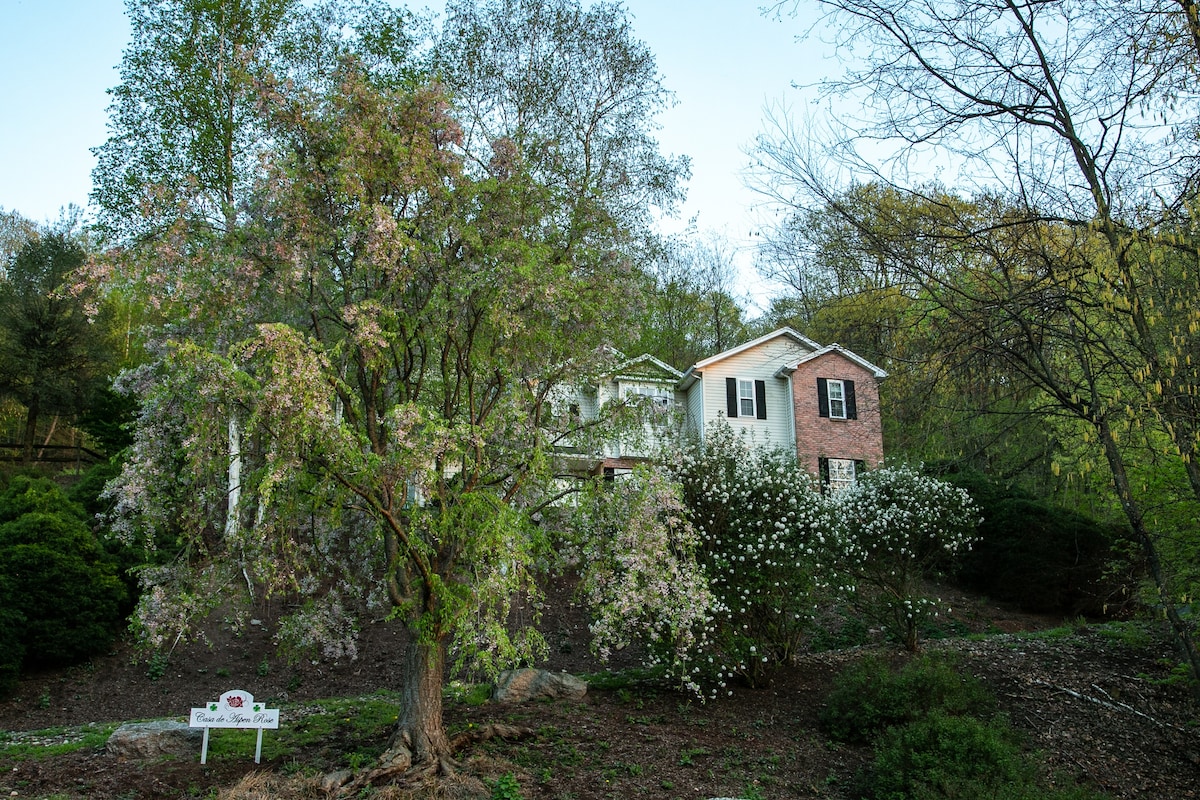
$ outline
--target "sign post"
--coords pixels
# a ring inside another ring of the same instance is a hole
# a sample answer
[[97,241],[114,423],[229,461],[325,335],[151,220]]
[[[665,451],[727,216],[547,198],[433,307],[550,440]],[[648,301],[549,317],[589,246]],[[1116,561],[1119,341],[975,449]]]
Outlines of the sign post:
[[204,728],[200,764],[206,764],[210,728],[234,728],[257,729],[257,740],[254,763],[260,763],[263,729],[278,729],[279,709],[266,709],[263,703],[255,702],[252,695],[242,690],[231,690],[222,694],[218,700],[207,704],[201,708],[192,708],[188,727],[197,728]]

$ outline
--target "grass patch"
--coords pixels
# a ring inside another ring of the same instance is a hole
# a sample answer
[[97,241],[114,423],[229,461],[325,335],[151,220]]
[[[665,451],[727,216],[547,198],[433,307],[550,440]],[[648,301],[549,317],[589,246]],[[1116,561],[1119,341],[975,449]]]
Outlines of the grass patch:
[[493,690],[492,683],[464,683],[457,681],[452,681],[443,689],[443,698],[450,703],[458,703],[473,707],[482,706],[490,700]]
[[1148,649],[1152,646],[1155,637],[1151,633],[1148,623],[1144,620],[1130,620],[1126,621],[1111,621],[1092,627],[1098,634],[1105,639],[1119,644],[1129,649],[1143,651]]
[[11,759],[15,761],[45,759],[85,749],[102,747],[120,723],[110,723],[103,725],[87,725],[71,727],[54,727],[36,731],[18,734],[7,732],[0,732],[0,758]]
[[590,673],[579,676],[587,683],[589,690],[609,691],[654,690],[658,688],[666,678],[665,668],[646,669],[642,668],[630,668],[625,670]]

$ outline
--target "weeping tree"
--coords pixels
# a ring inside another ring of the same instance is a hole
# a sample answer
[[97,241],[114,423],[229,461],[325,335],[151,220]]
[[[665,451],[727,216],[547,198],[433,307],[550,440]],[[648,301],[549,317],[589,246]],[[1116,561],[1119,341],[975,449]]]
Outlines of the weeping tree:
[[[536,597],[535,568],[548,562],[542,513],[566,491],[554,445],[588,435],[567,415],[555,415],[547,397],[603,366],[609,332],[626,325],[640,279],[633,260],[647,233],[628,193],[669,207],[675,195],[676,166],[663,159],[642,170],[653,139],[612,141],[604,113],[592,121],[594,146],[607,152],[603,167],[575,161],[580,153],[566,146],[552,159],[520,130],[495,129],[484,143],[469,136],[468,83],[451,95],[417,69],[382,68],[370,48],[386,38],[378,28],[304,68],[260,75],[257,122],[271,145],[239,211],[234,273],[223,274],[202,258],[204,240],[181,235],[173,252],[159,246],[154,263],[169,276],[195,272],[206,288],[171,283],[191,298],[186,323],[160,330],[154,361],[122,379],[141,399],[142,412],[127,468],[111,488],[121,534],[148,538],[173,525],[187,545],[186,559],[147,573],[136,622],[151,645],[179,641],[189,621],[238,593],[254,599],[281,593],[305,599],[301,610],[281,623],[282,636],[335,657],[355,655],[355,628],[363,618],[395,620],[411,635],[405,663],[395,667],[403,698],[396,733],[380,765],[356,778],[356,786],[410,773],[410,779],[456,769],[441,713],[441,689],[448,667],[472,664],[488,669],[542,652],[537,632],[506,627],[514,596]],[[595,91],[629,131],[650,125],[656,105],[645,97],[654,62],[633,38],[621,14],[579,17],[577,6],[563,2],[489,7],[492,14],[575,13],[594,38],[638,58],[608,62],[602,75],[571,42],[538,54],[547,62],[522,67],[552,90],[607,77]],[[206,323],[217,307],[192,308],[219,301],[224,320]],[[161,285],[150,271],[141,284],[148,292]],[[497,57],[483,42],[469,39],[476,52]],[[222,420],[241,419],[236,439]]]

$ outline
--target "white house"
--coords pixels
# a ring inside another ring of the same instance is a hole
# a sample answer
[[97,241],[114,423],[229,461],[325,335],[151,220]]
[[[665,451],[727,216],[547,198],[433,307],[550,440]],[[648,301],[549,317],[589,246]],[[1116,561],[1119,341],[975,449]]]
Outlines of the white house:
[[619,360],[609,374],[578,392],[577,408],[582,420],[595,419],[604,403],[639,395],[649,399],[644,435],[609,441],[591,459],[587,469],[613,478],[631,469],[636,462],[649,457],[656,441],[688,431],[702,439],[709,424],[724,418],[738,432],[744,432],[757,445],[791,450],[801,465],[830,485],[852,482],[859,470],[880,465],[883,455],[878,383],[887,373],[841,345],[821,345],[790,328],[783,328],[702,360],[682,372],[649,355]]

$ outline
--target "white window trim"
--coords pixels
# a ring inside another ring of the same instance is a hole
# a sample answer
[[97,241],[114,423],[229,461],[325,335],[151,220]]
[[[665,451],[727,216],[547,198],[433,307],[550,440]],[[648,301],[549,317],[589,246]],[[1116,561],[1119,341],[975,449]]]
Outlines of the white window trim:
[[663,414],[671,409],[674,404],[673,391],[667,387],[632,386],[625,389],[625,397],[630,399],[647,398],[652,409]]
[[829,417],[836,419],[847,419],[846,397],[844,381],[839,379],[827,379],[826,384],[826,390],[829,407]]
[[[747,379],[737,378],[738,396],[738,407],[739,417],[743,418],[754,419],[757,415],[755,388],[755,381],[752,379]],[[749,410],[747,410],[747,402],[749,405]]]
[[831,494],[844,490],[854,485],[857,479],[855,459],[829,458],[826,460],[828,473],[828,489]]

